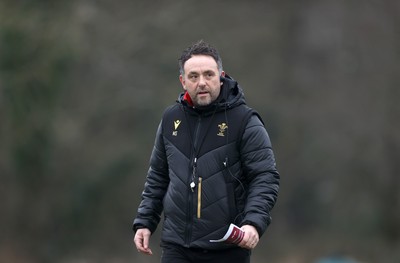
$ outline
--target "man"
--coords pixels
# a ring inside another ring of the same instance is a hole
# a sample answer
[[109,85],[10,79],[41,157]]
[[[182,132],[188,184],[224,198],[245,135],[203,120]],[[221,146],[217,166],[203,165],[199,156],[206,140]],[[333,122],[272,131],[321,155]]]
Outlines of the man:
[[[180,73],[179,79],[184,90],[179,96],[177,103],[166,109],[157,131],[155,143],[150,160],[150,165],[140,205],[133,226],[135,233],[134,242],[138,251],[150,255],[149,239],[159,223],[162,212],[164,212],[164,220],[161,240],[162,254],[161,263],[208,262],[250,262],[251,250],[256,247],[260,237],[265,231],[271,220],[270,213],[276,201],[279,187],[279,178],[269,137],[258,114],[245,104],[243,92],[236,82],[223,71],[221,59],[216,49],[203,41],[199,41],[184,51],[179,59]],[[238,225],[245,233],[239,244],[224,242],[209,242],[223,237],[231,223]]]

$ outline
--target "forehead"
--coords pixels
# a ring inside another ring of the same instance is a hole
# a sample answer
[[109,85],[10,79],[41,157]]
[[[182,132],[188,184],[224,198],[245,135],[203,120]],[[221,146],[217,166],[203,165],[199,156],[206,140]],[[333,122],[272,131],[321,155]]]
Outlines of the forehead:
[[213,70],[218,71],[218,66],[216,62],[213,57],[206,55],[192,55],[192,57],[185,62],[184,67],[185,72],[196,71]]

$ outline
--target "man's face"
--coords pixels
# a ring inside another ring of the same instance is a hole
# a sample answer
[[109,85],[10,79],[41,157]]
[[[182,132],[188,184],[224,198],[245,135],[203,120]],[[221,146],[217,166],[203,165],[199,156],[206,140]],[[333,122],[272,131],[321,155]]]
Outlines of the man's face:
[[184,75],[180,75],[180,81],[183,87],[189,94],[193,102],[194,106],[205,106],[210,104],[217,99],[220,93],[221,85],[220,76],[225,76],[224,72],[219,72],[217,64],[213,57],[206,55],[193,55],[190,59],[185,62],[184,67]]

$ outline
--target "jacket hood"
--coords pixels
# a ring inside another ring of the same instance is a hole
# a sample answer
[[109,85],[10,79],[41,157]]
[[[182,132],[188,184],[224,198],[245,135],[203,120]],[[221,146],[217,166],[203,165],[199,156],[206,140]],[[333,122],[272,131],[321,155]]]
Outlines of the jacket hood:
[[[242,89],[239,85],[234,79],[227,75],[225,77],[221,77],[222,84],[220,93],[218,98],[214,102],[209,105],[202,107],[196,107],[195,109],[202,111],[212,110],[227,109],[246,103],[245,101],[244,94]],[[177,102],[188,107],[195,108],[189,104],[184,97],[186,92],[179,93],[179,96]]]

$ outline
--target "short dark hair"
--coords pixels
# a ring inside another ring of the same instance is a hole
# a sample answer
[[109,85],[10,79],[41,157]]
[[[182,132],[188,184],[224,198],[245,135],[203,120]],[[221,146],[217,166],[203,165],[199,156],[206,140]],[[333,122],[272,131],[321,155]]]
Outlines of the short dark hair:
[[181,75],[185,74],[184,73],[184,65],[186,61],[190,59],[193,55],[207,55],[213,57],[217,64],[218,68],[220,72],[223,70],[222,64],[222,60],[216,48],[215,48],[201,39],[183,51],[178,61],[179,61],[179,70]]

